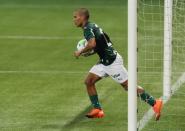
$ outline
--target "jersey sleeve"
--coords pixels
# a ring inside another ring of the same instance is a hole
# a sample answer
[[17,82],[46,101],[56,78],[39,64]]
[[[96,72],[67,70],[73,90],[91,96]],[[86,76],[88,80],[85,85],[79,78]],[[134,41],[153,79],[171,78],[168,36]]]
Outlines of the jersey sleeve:
[[95,37],[95,35],[92,28],[88,28],[84,30],[84,36],[87,41],[90,40],[90,39]]

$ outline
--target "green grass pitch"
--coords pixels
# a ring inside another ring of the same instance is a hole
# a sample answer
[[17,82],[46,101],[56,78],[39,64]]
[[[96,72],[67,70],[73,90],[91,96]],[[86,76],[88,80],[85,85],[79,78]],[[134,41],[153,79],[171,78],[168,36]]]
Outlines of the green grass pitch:
[[[85,113],[91,108],[90,104],[83,81],[89,69],[97,62],[98,58],[96,55],[88,58],[81,58],[77,60],[73,57],[73,53],[76,48],[77,41],[83,38],[81,29],[77,29],[73,24],[72,19],[73,10],[79,7],[88,7],[91,13],[91,21],[95,22],[105,30],[110,35],[115,47],[124,58],[124,62],[127,67],[127,2],[124,0],[80,0],[76,1],[68,0],[0,0],[0,90],[0,131],[127,131],[127,93],[119,85],[109,78],[103,80],[97,84],[100,100],[105,111],[106,117],[102,119],[88,119],[84,117]],[[182,121],[181,117],[177,117],[171,118],[166,115],[169,112],[173,113],[174,110],[170,110],[170,106],[174,107],[176,103],[171,100],[164,110],[164,116],[161,122],[156,123],[152,120],[146,128],[146,130],[151,128],[162,129],[166,131],[165,124],[173,124],[173,121]],[[161,90],[160,86],[153,88],[152,84],[145,88],[155,96],[159,97],[161,95],[154,90]],[[180,129],[185,130],[184,126],[180,125],[173,125],[173,129]],[[183,114],[183,110],[177,110],[176,114]],[[148,107],[144,107],[144,112],[147,111]],[[8,38],[8,36],[14,36],[17,38]],[[148,81],[153,82],[150,78]]]

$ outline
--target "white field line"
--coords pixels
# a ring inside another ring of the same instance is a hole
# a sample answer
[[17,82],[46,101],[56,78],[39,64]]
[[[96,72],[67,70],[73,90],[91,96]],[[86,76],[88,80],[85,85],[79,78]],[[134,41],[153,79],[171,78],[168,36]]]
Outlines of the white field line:
[[[154,115],[153,109],[151,107],[144,115],[141,120],[137,123],[139,131],[141,131],[152,118]],[[183,83],[185,83],[185,71],[172,86],[171,90],[172,92],[171,96],[173,96],[174,93],[180,88]],[[163,99],[164,104],[165,104],[169,101],[171,97],[167,98],[163,98],[163,96],[160,97]]]
[[[1,3],[0,8],[23,8],[38,9],[49,9],[47,8],[52,9],[72,9],[81,7],[81,5],[61,5],[63,4],[59,5],[45,5],[41,4],[43,5],[39,4],[41,5],[37,4],[2,4]],[[83,5],[87,8],[103,9],[101,8],[106,9],[116,9],[114,8],[118,9],[122,9],[126,6],[114,5],[109,5],[105,6],[107,5],[103,6],[94,5],[88,6],[90,5]]]
[[60,70],[54,71],[23,71],[19,70],[21,71],[16,70],[18,71],[14,70],[10,71],[6,70],[8,71],[0,71],[0,74],[84,74],[88,72],[82,71],[64,71]]
[[[55,36],[31,36],[27,35],[29,36],[24,35],[26,36],[22,35],[0,35],[0,39],[13,39],[28,40],[65,40],[78,39],[82,39],[82,37],[76,37],[78,36],[74,37],[69,37]],[[112,37],[112,39],[119,40],[123,40],[126,38],[122,37]]]
[[4,35],[6,36],[1,35],[0,38],[1,39],[21,39],[25,40],[23,39],[30,40],[57,40],[72,39],[79,39],[82,37],[68,37],[54,36],[31,36],[17,35]]

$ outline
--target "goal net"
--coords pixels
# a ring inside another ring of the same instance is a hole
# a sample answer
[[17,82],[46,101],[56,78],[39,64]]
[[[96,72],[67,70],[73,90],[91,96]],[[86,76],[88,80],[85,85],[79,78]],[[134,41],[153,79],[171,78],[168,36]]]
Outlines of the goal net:
[[170,68],[171,75],[165,77],[169,77],[171,82],[170,85],[171,97],[168,99],[163,96],[163,83],[165,83],[163,78],[165,68],[164,65],[165,60],[164,57],[165,56],[164,51],[165,46],[170,46],[163,43],[165,39],[164,34],[165,30],[164,29],[165,24],[170,24],[164,22],[165,14],[165,8],[167,8],[165,4],[165,0],[138,0],[138,83],[148,92],[157,98],[162,97],[165,103],[160,121],[156,122],[152,116],[152,111],[149,106],[148,106],[140,100],[138,100],[138,126],[139,130],[148,131],[181,131],[185,130],[185,82],[185,0],[172,0],[172,33],[172,43],[172,47],[170,52],[171,58],[170,64],[171,70]]

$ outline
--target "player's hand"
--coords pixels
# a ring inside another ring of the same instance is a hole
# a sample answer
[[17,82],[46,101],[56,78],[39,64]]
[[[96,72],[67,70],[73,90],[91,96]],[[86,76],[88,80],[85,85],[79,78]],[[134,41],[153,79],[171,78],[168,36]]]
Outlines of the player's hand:
[[81,51],[75,51],[74,54],[74,55],[77,59],[81,54]]

